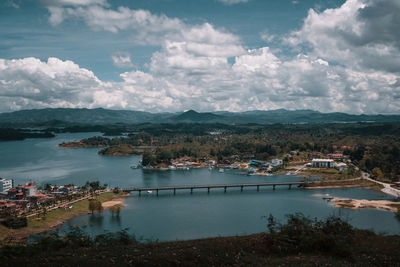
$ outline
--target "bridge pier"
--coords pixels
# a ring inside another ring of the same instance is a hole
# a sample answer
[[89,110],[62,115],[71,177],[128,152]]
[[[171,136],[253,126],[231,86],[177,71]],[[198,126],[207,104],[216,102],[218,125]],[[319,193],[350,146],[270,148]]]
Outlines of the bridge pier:
[[226,193],[227,189],[226,185],[224,188],[224,193]]
[[189,193],[193,194],[193,188],[191,188],[191,192]]
[[208,187],[208,195],[210,192],[210,187]]
[[137,191],[139,192],[139,198],[141,195],[141,190]]
[[289,190],[290,190],[292,185],[290,183],[289,186]]
[[174,188],[174,189],[173,192],[174,190],[174,195],[176,195],[176,188]]
[[257,192],[259,192],[259,185],[257,185]]
[[241,186],[241,192],[243,192],[243,186]]
[[273,185],[273,190],[275,190],[276,185]]
[[159,194],[159,190],[157,188],[156,193],[158,197]]

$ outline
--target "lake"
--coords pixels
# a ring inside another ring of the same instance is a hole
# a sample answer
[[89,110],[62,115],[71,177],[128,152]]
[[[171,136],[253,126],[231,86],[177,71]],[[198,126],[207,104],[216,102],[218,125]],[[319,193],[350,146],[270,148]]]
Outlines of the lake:
[[[327,194],[334,197],[344,197],[360,199],[394,199],[392,197],[377,191],[359,188],[314,190],[292,189],[283,186],[274,191],[270,188],[261,188],[259,192],[251,188],[245,188],[243,192],[238,189],[229,189],[226,193],[220,189],[212,189],[209,195],[206,190],[195,190],[192,195],[189,191],[177,191],[176,196],[169,192],[160,192],[158,197],[154,194],[142,193],[141,198],[135,192],[125,200],[126,206],[122,211],[119,218],[111,216],[110,212],[106,211],[101,215],[88,215],[77,217],[64,224],[60,230],[66,230],[69,226],[88,223],[85,231],[92,234],[99,234],[105,231],[117,231],[128,228],[129,232],[145,239],[167,241],[219,236],[242,235],[265,231],[267,222],[262,217],[271,214],[283,221],[286,214],[300,212],[312,217],[324,218],[331,215],[338,215],[348,220],[353,225],[359,228],[370,229],[380,233],[393,234],[400,234],[400,223],[392,212],[373,210],[348,210],[335,208],[318,194]],[[284,175],[270,176],[247,176],[236,170],[228,170],[220,174],[218,170],[194,169],[187,171],[150,171],[139,169],[131,169],[130,166],[138,164],[140,157],[110,157],[97,155],[99,148],[66,149],[58,147],[58,143],[76,140],[102,134],[98,133],[75,133],[73,134],[59,134],[55,138],[43,139],[29,139],[22,141],[0,142],[0,177],[15,179],[16,184],[31,181],[61,185],[71,183],[81,185],[88,181],[98,180],[112,187],[137,187],[239,183],[299,181],[301,177]]]

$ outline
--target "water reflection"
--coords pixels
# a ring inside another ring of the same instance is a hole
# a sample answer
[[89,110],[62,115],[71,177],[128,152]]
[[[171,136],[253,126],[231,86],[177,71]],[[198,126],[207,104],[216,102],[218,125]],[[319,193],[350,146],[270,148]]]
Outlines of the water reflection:
[[102,228],[104,219],[103,214],[91,214],[89,217],[89,224],[91,228]]
[[121,219],[120,215],[114,215],[110,217],[110,223],[116,225],[119,229],[121,226]]

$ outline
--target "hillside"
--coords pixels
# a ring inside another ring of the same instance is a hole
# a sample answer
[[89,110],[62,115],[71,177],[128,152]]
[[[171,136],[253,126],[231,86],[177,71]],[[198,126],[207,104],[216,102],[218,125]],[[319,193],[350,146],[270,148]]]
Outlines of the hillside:
[[170,118],[170,120],[182,122],[222,122],[227,119],[226,118],[225,116],[217,115],[213,113],[200,113],[193,110],[189,110],[189,111],[183,113],[175,117]]
[[64,126],[74,124],[83,124],[94,125],[123,123],[128,124],[153,123],[175,123],[179,122],[192,123],[209,123],[242,124],[252,123],[263,124],[286,123],[338,123],[361,122],[400,122],[400,115],[355,115],[343,113],[321,113],[317,111],[307,110],[299,110],[291,111],[283,109],[264,111],[259,110],[243,112],[208,112],[202,113],[191,110],[181,113],[152,113],[139,111],[121,110],[110,110],[101,108],[93,109],[73,109],[63,108],[51,109],[44,109],[24,110],[0,114],[0,125],[3,127],[11,127],[14,125],[26,125],[30,126],[43,124],[54,127]]
[[332,253],[320,252],[316,249],[305,252],[277,252],[267,245],[268,236],[264,233],[250,236],[234,237],[224,237],[185,241],[143,244],[121,244],[121,242],[112,243],[104,246],[88,247],[81,247],[77,244],[67,247],[63,247],[59,244],[49,248],[40,246],[28,254],[23,250],[4,249],[0,256],[3,266],[24,266],[28,265],[39,266],[399,266],[400,260],[398,250],[400,236],[378,236],[366,234],[360,234],[355,240],[358,245],[351,246],[345,255],[336,255]]

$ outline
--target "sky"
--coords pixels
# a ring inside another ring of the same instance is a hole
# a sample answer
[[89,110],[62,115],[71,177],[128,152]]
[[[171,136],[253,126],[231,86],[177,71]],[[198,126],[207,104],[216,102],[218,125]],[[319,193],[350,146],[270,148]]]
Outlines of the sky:
[[0,112],[9,112],[24,109],[49,108],[100,108],[134,110],[153,112],[177,112],[192,109],[202,112],[289,109],[310,109],[322,112],[344,112],[354,114],[400,114],[400,1],[393,0],[111,0],[1,0],[0,5]]

